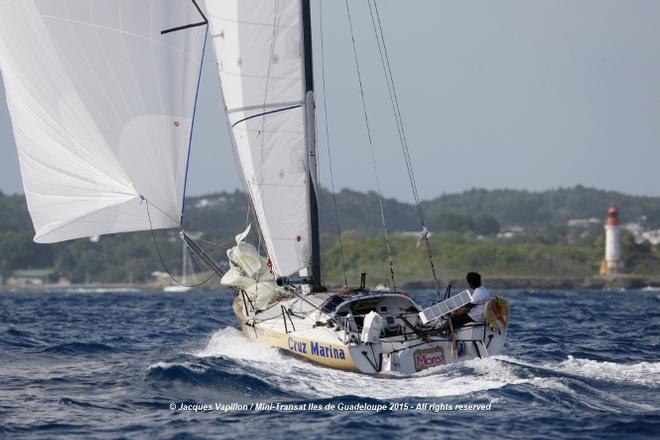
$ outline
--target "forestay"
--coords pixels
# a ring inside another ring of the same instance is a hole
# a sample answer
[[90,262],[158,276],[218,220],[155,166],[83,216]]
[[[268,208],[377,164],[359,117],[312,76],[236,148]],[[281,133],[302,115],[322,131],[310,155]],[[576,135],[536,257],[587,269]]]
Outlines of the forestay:
[[274,271],[280,275],[289,275],[310,264],[311,240],[310,234],[309,167],[304,131],[303,75],[301,37],[301,12],[299,0],[206,0],[206,11],[210,26],[226,108],[227,117],[246,187],[250,195]]
[[[100,0],[78,1],[56,0],[0,0],[0,63],[19,156],[24,189],[38,242],[54,242],[93,235],[179,226],[181,215],[191,127],[206,25],[160,35],[162,30],[201,21],[200,13],[191,1],[173,0]],[[149,202],[150,221],[143,198]]]

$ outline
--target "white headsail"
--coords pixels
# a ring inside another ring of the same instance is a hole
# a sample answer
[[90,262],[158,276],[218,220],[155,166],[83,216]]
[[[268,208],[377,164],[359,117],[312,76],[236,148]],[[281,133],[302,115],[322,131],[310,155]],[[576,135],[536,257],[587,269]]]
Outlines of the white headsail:
[[300,0],[205,0],[207,16],[217,59],[228,121],[242,169],[244,181],[251,198],[274,271],[279,275],[289,275],[309,265],[311,257],[311,234],[309,190],[309,167],[305,135],[304,78],[301,39],[301,11]]
[[[179,226],[181,214],[190,135],[206,26],[193,27],[160,35],[162,30],[201,21],[202,17],[192,1],[174,0],[94,0],[78,1],[56,0],[0,0],[0,63],[19,156],[25,193],[38,242],[54,242],[93,235]],[[149,202],[150,221],[142,197]]]

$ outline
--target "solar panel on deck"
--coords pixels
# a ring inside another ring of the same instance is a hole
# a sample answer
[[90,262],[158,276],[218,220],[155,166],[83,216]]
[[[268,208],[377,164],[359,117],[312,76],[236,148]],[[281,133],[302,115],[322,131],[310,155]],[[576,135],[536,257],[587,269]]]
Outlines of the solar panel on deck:
[[423,310],[418,316],[424,324],[435,320],[471,302],[472,298],[470,293],[467,289],[457,294],[442,302]]

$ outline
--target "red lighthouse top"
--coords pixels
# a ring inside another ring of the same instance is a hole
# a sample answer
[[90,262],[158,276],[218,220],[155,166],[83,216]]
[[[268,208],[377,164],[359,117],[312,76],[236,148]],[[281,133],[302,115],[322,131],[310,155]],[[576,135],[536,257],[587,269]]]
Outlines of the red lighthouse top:
[[613,205],[609,207],[608,212],[606,223],[606,225],[611,226],[615,226],[619,225],[618,211],[617,207]]

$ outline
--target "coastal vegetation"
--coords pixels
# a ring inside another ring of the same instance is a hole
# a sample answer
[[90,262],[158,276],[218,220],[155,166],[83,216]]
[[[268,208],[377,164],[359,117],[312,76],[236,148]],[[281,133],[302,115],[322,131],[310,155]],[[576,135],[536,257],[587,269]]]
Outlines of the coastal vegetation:
[[[609,205],[613,203],[620,207],[622,222],[642,222],[646,228],[660,228],[660,198],[633,196],[579,187],[539,192],[507,190],[491,191],[476,189],[457,194],[445,195],[423,203],[426,222],[432,232],[431,241],[437,271],[443,279],[459,278],[468,270],[478,270],[491,277],[589,277],[597,274],[604,247],[602,220]],[[23,195],[0,195],[0,277],[9,278],[15,270],[51,268],[50,282],[62,277],[74,283],[96,282],[105,283],[148,282],[155,271],[163,271],[163,262],[171,272],[179,274],[181,265],[181,245],[176,231],[159,231],[103,236],[97,242],[84,239],[50,245],[32,243],[33,232]],[[322,239],[324,272],[328,281],[336,284],[343,283],[342,250],[349,284],[357,284],[360,272],[367,272],[371,283],[385,283],[389,277],[389,266],[376,194],[342,189],[337,195],[337,210],[342,232],[342,247],[339,242],[331,194],[323,190],[321,196]],[[247,199],[243,193],[236,191],[186,198],[185,228],[197,237],[201,245],[218,260],[223,260],[226,249],[233,244],[233,237],[245,227]],[[417,246],[419,224],[415,206],[387,198],[384,203],[397,282],[431,281],[425,246]],[[660,271],[660,246],[636,241],[632,234],[624,231],[622,242],[626,272],[638,275],[658,275]],[[577,227],[567,225],[573,219],[592,219]]]
[[[513,242],[495,238],[477,238],[473,236],[454,233],[433,234],[431,238],[435,264],[442,279],[462,279],[467,270],[477,270],[489,276],[528,277],[538,276],[551,277],[589,277],[597,273],[602,251],[594,246],[585,247],[572,245],[565,243]],[[372,282],[387,284],[389,280],[389,264],[382,237],[347,234],[352,237],[343,241],[345,266],[367,272]],[[396,235],[390,239],[397,282],[402,283],[431,280],[429,265],[425,247],[416,247],[416,237]],[[339,246],[336,244],[325,252],[324,270],[328,277],[333,280],[342,279]],[[346,275],[355,285],[359,277],[358,271],[354,270]]]

